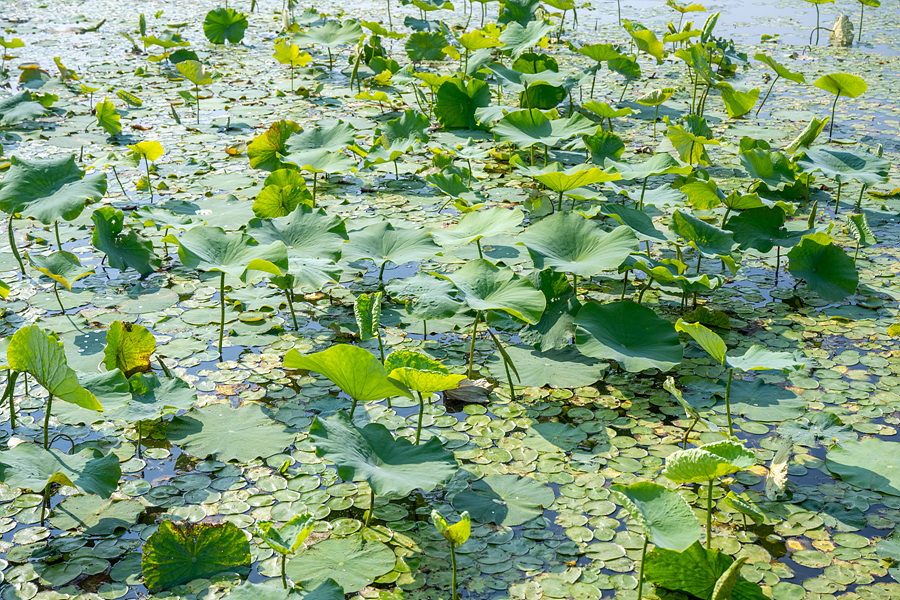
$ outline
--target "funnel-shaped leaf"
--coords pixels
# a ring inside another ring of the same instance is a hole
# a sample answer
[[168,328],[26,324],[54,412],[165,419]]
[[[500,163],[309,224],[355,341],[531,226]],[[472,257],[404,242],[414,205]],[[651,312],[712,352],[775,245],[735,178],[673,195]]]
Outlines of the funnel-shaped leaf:
[[440,534],[456,548],[457,548],[467,541],[471,532],[471,521],[468,511],[462,511],[459,521],[453,525],[449,525],[445,518],[436,510],[432,510],[432,519],[437,530]]
[[444,277],[454,284],[469,307],[477,311],[501,311],[534,325],[539,321],[546,306],[546,300],[543,294],[528,280],[515,274],[511,269],[498,267],[483,258],[468,262],[464,267]]
[[549,267],[561,272],[572,273],[584,277],[592,277],[604,271],[617,269],[625,260],[630,253],[638,251],[638,239],[629,227],[623,226],[618,227],[611,232],[604,231],[597,222],[585,218],[577,213],[561,213],[557,212],[528,228],[520,237],[521,243],[527,247],[537,269],[542,270]]
[[739,443],[727,440],[705,444],[700,447],[677,451],[669,455],[666,460],[663,476],[676,483],[706,483],[727,475],[746,469],[756,464],[756,459],[754,454]]
[[338,152],[352,144],[355,138],[355,130],[350,124],[338,120],[329,127],[318,127],[296,131],[287,138],[284,145],[288,153],[294,153],[311,150],[322,150],[330,152]]
[[396,439],[383,424],[370,423],[361,429],[353,424],[346,413],[339,411],[335,415],[322,419],[316,418],[310,428],[310,439],[316,450],[316,454],[331,461],[336,465],[339,476],[345,481],[367,481],[376,496],[405,497],[417,488],[427,493],[439,485],[446,485],[460,469],[453,454],[443,448],[439,439],[435,437],[420,445],[415,445],[403,438]]
[[208,85],[212,83],[212,77],[206,72],[202,63],[196,60],[186,60],[176,63],[177,70],[189,81],[197,86],[202,85]]
[[258,260],[268,261],[284,271],[288,268],[287,252],[284,244],[277,242],[262,246],[247,234],[226,232],[222,228],[205,226],[191,229],[180,238],[169,237],[169,241],[173,241],[179,245],[179,258],[184,266],[206,272],[212,271],[225,273],[234,277],[242,277],[251,261]]
[[768,253],[774,246],[785,247],[790,247],[798,244],[803,236],[812,232],[811,230],[795,231],[789,231],[783,227],[786,217],[784,210],[779,207],[770,207],[764,206],[746,210],[733,217],[726,223],[724,228],[733,234],[735,241],[739,243],[741,249],[754,249],[762,253]]
[[861,78],[855,75],[846,73],[833,73],[819,78],[814,84],[814,86],[837,96],[842,96],[855,98],[867,91],[868,87],[865,81]]
[[150,371],[150,357],[156,348],[156,340],[152,333],[142,325],[117,321],[113,321],[107,333],[103,364],[109,372],[117,368],[124,373],[126,378],[130,378],[134,373]]
[[388,356],[385,361],[385,368],[390,378],[401,383],[411,390],[430,395],[436,392],[457,388],[461,380],[465,379],[465,375],[453,374],[439,362],[426,355],[411,351],[395,351]]
[[272,171],[280,169],[284,166],[283,159],[289,152],[285,144],[291,135],[301,130],[296,122],[285,120],[281,120],[272,124],[267,131],[254,138],[247,147],[247,155],[251,167]]
[[741,164],[751,177],[764,183],[771,190],[781,190],[785,187],[793,185],[796,181],[795,167],[788,157],[780,152],[766,150],[759,147],[740,154]]
[[113,207],[104,206],[95,210],[92,215],[94,230],[92,234],[92,243],[96,249],[106,254],[110,266],[116,269],[123,270],[133,267],[144,278],[161,267],[162,261],[154,252],[152,241],[130,228],[125,234],[124,212]]
[[11,158],[11,166],[0,184],[0,209],[10,215],[18,213],[25,217],[34,218],[46,225],[62,220],[71,220],[77,218],[87,204],[100,200],[106,192],[107,182],[105,174],[99,173],[85,177],[85,173],[76,164],[74,154],[66,157],[47,159],[29,159]]
[[511,112],[499,120],[493,127],[494,138],[498,142],[511,142],[520,148],[528,148],[536,144],[541,144],[551,147],[566,139],[583,134],[591,135],[600,127],[583,115],[578,114],[566,119],[548,119],[543,112],[537,109],[531,109]]
[[660,317],[650,308],[630,302],[614,302],[603,304],[592,302],[582,306],[575,319],[576,329],[576,345],[583,354],[595,358],[617,360],[628,372],[637,372],[652,368],[667,371],[682,361],[683,349],[673,325]]
[[478,125],[476,117],[476,110],[490,105],[491,96],[490,89],[487,83],[479,79],[472,78],[467,82],[460,78],[453,78],[443,83],[437,91],[437,97],[434,109],[434,115],[445,129],[476,129]]
[[284,367],[288,369],[302,369],[318,372],[330,379],[348,395],[356,401],[367,402],[400,395],[409,395],[408,391],[399,387],[389,379],[384,367],[379,360],[365,349],[347,344],[337,344],[323,351],[304,356],[294,349],[288,351],[284,359]]
[[543,173],[535,176],[536,180],[550,189],[561,194],[577,188],[617,180],[622,177],[618,174],[610,174],[599,168],[586,165],[577,166],[567,169]]
[[611,485],[610,492],[614,499],[624,507],[638,524],[647,540],[657,546],[681,552],[699,539],[701,532],[699,523],[693,510],[681,494],[656,483],[647,481],[638,481],[627,486],[621,485]]
[[326,48],[333,49],[345,44],[351,44],[358,41],[363,32],[359,22],[354,20],[345,21],[329,21],[322,25],[310,28],[307,32],[301,33],[294,36],[294,41],[299,44],[304,44],[314,46],[322,46]]
[[73,284],[78,280],[94,272],[93,268],[84,267],[76,255],[66,251],[58,251],[47,256],[32,254],[25,254],[34,268],[71,291]]
[[820,232],[808,235],[788,253],[790,273],[796,278],[805,280],[809,289],[817,293],[824,299],[830,301],[838,301],[854,293],[859,283],[859,276],[852,258],[847,255],[840,247],[836,246],[828,235]]
[[725,363],[727,347],[723,339],[717,334],[700,323],[687,323],[680,319],[675,323],[675,330],[686,333],[696,342],[718,363]]
[[463,305],[459,300],[455,299],[455,289],[452,283],[444,279],[420,272],[411,278],[399,279],[393,279],[386,287],[387,292],[393,297],[406,303],[406,312],[419,319],[426,320],[449,318],[456,314]]
[[39,492],[51,483],[72,486],[87,494],[95,494],[108,499],[117,488],[121,473],[118,457],[112,453],[105,455],[95,449],[85,449],[79,453],[70,455],[54,448],[46,450],[33,443],[22,443],[8,451],[0,451],[0,480],[10,487]]
[[307,187],[304,177],[296,169],[278,169],[270,174],[264,181],[264,187],[256,197],[252,209],[256,216],[262,218],[274,218],[287,216],[299,206],[304,205],[311,208],[313,204],[313,198]]
[[335,215],[328,215],[323,209],[313,209],[301,204],[290,214],[284,217],[268,219],[251,219],[247,226],[247,233],[261,244],[270,244],[280,242],[287,246],[290,257],[325,258],[336,261],[341,255],[341,247],[348,237],[343,219]]
[[805,150],[803,156],[797,161],[797,165],[805,172],[810,173],[821,171],[824,175],[842,183],[854,180],[866,185],[871,185],[886,182],[889,177],[890,162],[886,159],[871,153],[858,150],[835,148],[824,146],[818,146]]
[[690,214],[676,210],[673,214],[670,230],[682,238],[705,257],[726,256],[737,246],[730,232],[725,231],[707,223]]
[[432,236],[441,246],[452,246],[469,244],[485,237],[490,237],[510,232],[520,225],[524,218],[524,213],[518,209],[509,210],[500,207],[490,209],[470,212],[463,216],[454,229],[435,229],[431,231]]
[[81,386],[75,371],[67,365],[63,344],[54,333],[44,331],[35,324],[18,330],[9,342],[7,349],[7,362],[12,369],[30,374],[53,396],[87,409],[99,411],[103,409],[96,397]]
[[431,239],[428,233],[419,229],[401,228],[395,229],[387,220],[367,226],[362,230],[350,233],[350,239],[343,250],[343,259],[348,260],[370,259],[383,270],[386,264],[390,262],[397,265],[431,258],[439,248]]

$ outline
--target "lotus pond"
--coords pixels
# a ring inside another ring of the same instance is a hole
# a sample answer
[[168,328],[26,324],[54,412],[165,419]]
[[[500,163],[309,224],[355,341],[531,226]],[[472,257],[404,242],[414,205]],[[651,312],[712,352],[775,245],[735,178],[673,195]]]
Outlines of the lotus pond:
[[741,6],[650,1],[589,3],[569,0],[298,2],[93,2],[5,0],[0,15],[0,208],[5,214],[0,256],[0,599],[86,598],[287,599],[575,599],[900,599],[900,392],[900,245],[897,2],[769,0]]

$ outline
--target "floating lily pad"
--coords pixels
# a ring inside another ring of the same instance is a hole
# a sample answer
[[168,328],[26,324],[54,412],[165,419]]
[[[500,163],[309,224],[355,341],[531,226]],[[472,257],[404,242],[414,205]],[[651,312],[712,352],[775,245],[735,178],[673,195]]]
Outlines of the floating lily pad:
[[307,589],[320,585],[328,579],[332,579],[340,585],[345,593],[353,593],[372,583],[377,578],[394,569],[396,560],[393,551],[385,544],[375,541],[367,541],[359,533],[348,537],[327,539],[314,545],[301,555],[290,560],[287,565],[287,574],[292,580],[300,582]]
[[521,525],[542,514],[544,508],[554,503],[555,495],[551,488],[530,478],[513,475],[489,475],[471,484],[471,488],[456,495],[451,502],[458,511],[468,511],[473,520],[485,523],[492,523],[508,527]]

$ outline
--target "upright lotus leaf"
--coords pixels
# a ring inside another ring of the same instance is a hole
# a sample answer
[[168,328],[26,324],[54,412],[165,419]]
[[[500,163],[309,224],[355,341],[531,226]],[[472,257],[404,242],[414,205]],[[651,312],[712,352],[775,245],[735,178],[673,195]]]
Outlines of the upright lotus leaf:
[[553,147],[561,141],[579,135],[591,135],[597,131],[598,125],[592,122],[584,115],[578,114],[566,119],[548,119],[543,112],[537,109],[513,111],[495,123],[492,131],[497,142],[510,142],[521,148],[529,148],[537,144]]
[[94,112],[98,125],[112,137],[118,136],[121,132],[121,116],[116,109],[114,104],[105,98],[102,102],[98,102],[94,108]]
[[829,120],[828,118],[821,119],[813,118],[791,143],[784,147],[784,151],[792,155],[803,149],[811,147],[817,138],[824,129]]
[[359,331],[360,341],[367,341],[379,337],[378,329],[380,325],[381,315],[381,305],[383,294],[381,291],[370,294],[360,294],[354,305],[354,313]]
[[[55,333],[45,331],[35,324],[18,330],[12,337],[7,348],[7,364],[16,371],[29,373],[50,395],[87,409],[99,411],[104,409],[94,396],[82,387],[74,370],[69,367],[67,363],[63,344]],[[45,412],[49,413],[49,406]]]
[[862,36],[863,22],[864,10],[865,6],[874,7],[880,7],[881,5],[880,0],[858,0],[860,4],[860,14],[859,27],[857,35],[857,40],[861,41]]
[[511,22],[503,30],[499,37],[500,42],[503,44],[503,50],[509,53],[513,60],[530,48],[536,46],[553,28],[552,24],[545,21],[541,21],[533,20],[524,25],[517,22]]
[[353,19],[342,21],[329,21],[319,26],[311,28],[294,36],[295,42],[312,46],[323,46],[330,49],[334,49],[346,44],[352,44],[357,42],[363,33],[362,28],[359,22]]
[[853,98],[860,96],[868,90],[868,85],[863,79],[855,75],[846,73],[833,73],[819,78],[814,84],[814,86],[835,95],[831,111],[829,135],[829,141],[832,137],[833,131],[835,109],[838,99],[842,96]]
[[830,148],[825,146],[816,146],[803,151],[803,155],[796,163],[803,172],[810,173],[821,171],[825,176],[835,179],[838,183],[838,192],[835,203],[835,213],[839,208],[840,197],[843,184],[854,179],[863,185],[863,190],[868,186],[888,181],[889,176],[890,162],[878,155],[859,150]]
[[247,234],[226,232],[222,228],[205,226],[191,229],[180,238],[169,235],[165,240],[177,243],[179,258],[184,266],[206,272],[220,272],[219,299],[221,311],[218,351],[221,355],[224,334],[225,314],[225,275],[242,278],[246,275],[252,262],[255,270],[261,270],[268,265],[268,272],[277,276],[288,270],[288,261],[287,250],[283,243],[277,242],[262,246]]
[[284,368],[289,369],[301,369],[319,372],[333,382],[345,393],[353,399],[352,418],[357,402],[369,402],[400,395],[409,395],[408,390],[400,387],[388,378],[388,374],[380,361],[365,349],[347,344],[336,344],[323,351],[304,356],[295,349],[289,350],[284,358]]
[[475,311],[501,311],[532,324],[537,323],[546,305],[545,298],[530,281],[517,275],[510,268],[501,268],[482,258],[469,262],[463,267],[444,277],[453,283],[459,291],[467,305]]
[[92,243],[95,248],[106,255],[110,266],[115,269],[124,270],[132,267],[144,278],[161,268],[162,262],[153,249],[153,243],[130,226],[125,234],[124,212],[108,206],[104,206],[95,210],[91,217],[94,224],[94,230],[92,234]]
[[69,221],[78,217],[86,205],[100,200],[106,194],[107,182],[105,174],[99,173],[88,176],[77,166],[74,154],[63,157],[47,159],[22,159],[12,156],[10,167],[0,185],[0,209],[12,216],[16,214],[38,220],[47,226],[61,220]]
[[620,179],[619,174],[611,174],[599,168],[588,165],[575,166],[568,169],[552,171],[535,175],[536,180],[558,194],[558,201],[557,210],[562,211],[562,202],[564,193],[578,188],[605,182],[614,181]]
[[283,589],[288,589],[286,571],[287,556],[295,554],[303,544],[310,534],[315,524],[315,518],[308,513],[302,513],[294,516],[280,527],[276,527],[275,523],[271,521],[263,521],[258,523],[254,533],[261,538],[271,549],[281,555],[281,573]]
[[710,166],[710,159],[705,146],[710,145],[720,145],[719,141],[712,138],[712,134],[704,118],[693,115],[683,118],[682,124],[669,124],[666,118],[668,127],[666,135],[677,151],[681,160],[691,165],[704,166]]
[[216,403],[193,409],[182,415],[174,418],[166,427],[166,436],[169,441],[180,446],[185,453],[201,459],[211,456],[220,461],[234,460],[244,462],[260,457],[267,458],[281,452],[295,441],[295,432],[280,424],[265,413],[259,404],[246,404],[234,409],[230,404]]
[[775,72],[776,76],[774,77],[770,86],[762,102],[759,106],[756,112],[757,116],[768,98],[775,84],[781,77],[799,84],[806,84],[805,76],[801,73],[795,73],[790,71],[771,57],[763,53],[757,53],[754,57],[754,59],[764,63]]
[[628,372],[639,372],[653,367],[665,372],[680,363],[683,357],[683,348],[671,323],[657,316],[653,309],[630,302],[612,302],[604,304],[589,302],[582,307],[575,318],[576,330],[575,342],[580,352],[590,357],[618,361]]
[[558,212],[532,225],[519,237],[520,243],[526,246],[537,269],[542,270],[549,267],[562,272],[571,273],[577,276],[590,278],[604,271],[615,270],[622,264],[630,253],[638,251],[638,240],[631,228],[624,226],[617,227],[611,232],[604,231],[598,222],[587,219],[577,213],[564,213]]
[[737,87],[726,81],[722,81],[714,86],[721,92],[722,99],[725,106],[728,117],[734,119],[742,117],[750,111],[759,99],[760,93],[760,88],[755,88]]
[[600,131],[592,135],[585,135],[581,137],[586,148],[590,153],[592,163],[605,166],[607,160],[616,160],[620,158],[624,152],[625,146],[620,137],[609,131]]
[[420,445],[415,445],[403,438],[395,439],[386,427],[378,423],[369,423],[363,428],[356,427],[346,413],[339,411],[334,415],[323,419],[316,418],[310,428],[310,440],[315,447],[317,456],[326,458],[335,464],[339,476],[345,481],[366,481],[371,489],[369,519],[374,508],[374,496],[405,497],[418,488],[426,493],[438,486],[447,484],[460,468],[452,452],[445,450],[437,436]]
[[295,133],[302,130],[295,121],[281,120],[272,124],[267,131],[254,138],[247,147],[247,155],[251,167],[270,171],[274,171],[284,168],[283,158],[289,153],[286,144],[287,140]]
[[657,64],[661,64],[665,54],[664,45],[656,36],[653,32],[642,25],[625,20],[623,25],[631,36],[638,50],[647,54],[656,59]]
[[83,266],[77,256],[67,251],[58,251],[46,256],[34,254],[25,254],[34,268],[52,279],[55,287],[57,283],[63,285],[68,291],[72,291],[72,285],[80,279],[94,273],[94,269]]
[[284,143],[286,153],[291,154],[312,150],[324,150],[330,152],[338,152],[355,142],[356,131],[353,126],[340,120],[326,127],[319,126],[303,130],[298,130],[290,134]]
[[653,134],[654,141],[656,138],[656,124],[658,120],[659,108],[662,104],[669,100],[677,89],[670,87],[665,87],[652,90],[639,97],[635,100],[637,104],[644,106],[651,106],[655,108]]
[[245,578],[250,573],[251,559],[249,541],[244,533],[233,523],[226,522],[214,524],[208,523],[175,522],[163,519],[158,530],[149,537],[144,545],[141,563],[145,585],[152,594],[198,579],[206,579],[221,573],[236,573]]
[[460,516],[460,520],[455,525],[449,525],[446,520],[437,510],[432,509],[432,520],[437,530],[450,544],[452,577],[451,584],[451,599],[457,599],[457,566],[455,549],[467,541],[471,532],[471,520],[468,512],[464,511]]
[[437,92],[434,107],[434,115],[440,122],[444,129],[468,129],[473,130],[478,128],[478,122],[476,118],[476,110],[490,105],[491,96],[490,89],[487,83],[479,79],[473,78],[467,81],[461,78],[454,77],[442,84]]
[[856,250],[854,256],[854,262],[856,261],[860,247],[866,247],[871,246],[879,242],[869,224],[865,213],[853,214],[848,216],[847,221],[849,232],[857,242]]
[[765,206],[746,210],[728,220],[723,229],[731,231],[741,250],[754,249],[761,253],[768,253],[774,247],[792,247],[799,243],[802,237],[813,232],[809,230],[793,231],[787,230],[784,226],[786,219],[786,214],[782,208]]
[[483,258],[481,249],[480,240],[485,237],[491,237],[511,232],[521,224],[524,218],[524,213],[518,209],[509,210],[501,207],[496,207],[491,209],[475,211],[465,214],[453,229],[433,229],[431,233],[433,238],[442,246],[455,246],[468,244],[474,242],[478,244],[480,258]]
[[329,215],[322,209],[314,209],[304,204],[299,204],[291,213],[283,217],[250,220],[246,228],[247,233],[260,244],[271,244],[280,241],[286,246],[290,257],[320,258],[334,260],[340,259],[342,246],[348,238],[344,219],[336,215]]
[[150,197],[151,203],[153,198],[152,193],[150,165],[160,158],[164,153],[164,149],[160,142],[156,141],[145,141],[135,144],[127,145],[130,151],[127,158],[137,168],[141,161],[144,160],[146,171],[147,187],[150,193]]
[[683,165],[666,153],[659,153],[654,155],[648,160],[642,163],[632,164],[624,161],[620,162],[607,158],[606,166],[619,174],[624,180],[642,180],[642,185],[640,197],[638,204],[638,210],[642,210],[647,183],[650,177],[668,174],[689,175],[694,168],[690,165]]
[[124,323],[120,321],[114,321],[107,332],[103,363],[108,372],[118,368],[129,378],[136,373],[145,373],[150,371],[150,358],[156,348],[156,341],[154,335],[142,325],[133,323]]
[[218,8],[208,12],[203,22],[203,31],[205,36],[211,43],[224,45],[226,40],[233,44],[239,43],[243,39],[245,31],[249,25],[246,14],[229,8]]
[[696,598],[707,600],[763,600],[767,598],[758,584],[748,581],[739,575],[739,570],[744,562],[743,557],[736,561],[724,553],[703,547],[697,542],[682,552],[656,547],[647,554],[646,578],[659,590],[669,590]]
[[423,321],[423,327],[426,338],[428,330],[427,325],[428,320],[449,318],[456,314],[464,304],[455,298],[455,288],[449,281],[427,274],[420,272],[410,278],[394,279],[386,286],[386,290],[392,297],[405,303],[407,313]]
[[759,147],[740,154],[741,165],[753,179],[760,181],[772,190],[781,190],[796,183],[796,167],[787,156],[780,152],[766,150]]
[[728,257],[737,245],[734,240],[732,234],[707,223],[689,213],[676,210],[673,214],[670,227],[671,231],[682,238],[697,251],[699,256],[709,257]]
[[834,302],[842,300],[855,292],[859,282],[859,276],[853,260],[825,233],[819,232],[804,236],[802,241],[788,253],[790,273],[796,278],[804,280],[809,288],[828,301]]
[[718,363],[724,364],[726,357],[727,348],[724,341],[720,336],[703,325],[699,323],[687,323],[680,319],[675,324],[675,330],[686,333],[695,341]]
[[14,125],[20,122],[34,120],[47,114],[47,108],[37,101],[33,100],[33,94],[26,90],[0,100],[0,126],[5,126]]
[[22,443],[9,450],[0,451],[0,481],[11,487],[38,492],[44,490],[49,484],[70,485],[87,494],[95,494],[107,499],[116,491],[121,475],[118,458],[113,452],[105,455],[93,448],[87,448],[76,454],[67,454],[55,448],[45,449],[34,443]]
[[402,228],[394,228],[389,221],[381,221],[356,232],[351,232],[349,241],[344,248],[342,257],[346,260],[370,259],[380,268],[379,279],[383,278],[385,268],[388,263],[398,265],[432,258],[438,248],[427,232],[420,229]]
[[430,398],[434,393],[457,388],[459,384],[467,376],[452,373],[439,362],[426,355],[411,351],[395,351],[388,356],[384,365],[390,379],[415,392],[419,401],[419,415],[416,433],[415,443],[419,444],[421,433],[424,408],[425,396]]
[[278,169],[266,177],[263,188],[255,198],[252,208],[255,215],[260,218],[275,218],[287,216],[295,210],[298,206],[303,205],[312,208],[313,197],[307,188],[306,182],[301,173],[294,169]]
[[194,84],[195,88],[194,99],[197,105],[197,123],[199,124],[200,115],[199,100],[199,87],[202,85],[208,85],[212,83],[212,78],[206,71],[202,63],[197,60],[186,60],[176,63],[176,69],[189,81]]

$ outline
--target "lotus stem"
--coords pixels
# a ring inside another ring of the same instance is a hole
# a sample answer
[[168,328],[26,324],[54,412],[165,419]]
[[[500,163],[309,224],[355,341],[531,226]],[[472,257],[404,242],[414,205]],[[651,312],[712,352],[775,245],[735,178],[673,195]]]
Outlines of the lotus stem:
[[819,43],[819,37],[820,17],[820,13],[819,9],[818,4],[814,4],[816,11],[816,45],[820,44]]
[[415,442],[416,445],[419,445],[420,439],[423,420],[424,406],[424,400],[423,396],[421,392],[417,391],[418,398],[419,402],[419,410],[418,419]]
[[224,293],[225,285],[225,274],[223,271],[220,275],[220,329],[218,341],[218,351],[221,357],[222,353],[225,319],[225,297]]
[[142,425],[141,421],[137,421],[136,427],[138,435],[138,439],[136,449],[136,454],[139,459],[143,457],[141,455],[142,439],[142,429],[141,425]]
[[386,261],[384,262],[383,262],[380,268],[379,275],[379,281],[383,280],[384,272],[386,267],[387,261]]
[[839,181],[838,180],[837,197],[836,195],[835,210],[834,208],[835,215],[837,215],[839,211],[839,205],[841,194],[843,184]]
[[54,280],[53,291],[62,312],[64,314],[65,314],[66,310],[64,306],[58,293],[58,283]]
[[686,431],[683,438],[683,449],[686,450],[689,439],[689,436],[692,432],[696,425],[700,420],[701,417],[699,415],[694,418],[692,422]]
[[352,421],[358,401],[354,398],[352,400],[352,404],[351,409],[349,415],[349,417]]
[[196,117],[197,119],[197,125],[201,124],[200,123],[200,105],[199,88],[199,84],[195,84],[195,96],[197,107],[197,113]]
[[123,197],[127,199],[128,196],[120,179],[115,168],[115,165],[111,165],[114,176],[119,185],[123,195]]
[[648,543],[646,536],[645,535],[642,549],[640,562],[638,583],[637,596],[637,600],[642,600],[642,592],[644,577],[644,565]]
[[41,506],[41,518],[40,523],[43,528],[45,522],[46,516],[46,509],[49,504],[50,488],[51,484],[49,482],[45,487],[43,491],[43,496]]
[[727,418],[729,430],[729,435],[733,437],[734,433],[731,410],[730,403],[730,399],[731,387],[733,376],[734,369],[730,368],[728,372],[728,376],[725,395]]
[[862,184],[856,207],[856,212],[858,213],[862,212],[861,209],[861,204],[863,197],[864,194],[867,189],[867,184]]
[[[562,211],[562,203],[564,191],[560,191],[558,195],[558,204],[557,211],[560,212]],[[546,166],[546,162],[545,160],[545,164]]]
[[423,346],[427,338],[428,329],[427,326],[427,320],[423,319]]
[[856,262],[858,257],[858,253],[860,248],[860,242],[858,239],[857,242],[853,259],[854,265]]
[[638,210],[643,210],[645,192],[647,185],[649,177],[645,177],[642,184],[641,193],[640,197],[639,202]]
[[628,273],[629,273],[626,269],[624,276],[622,286],[622,292],[621,296],[620,301],[624,301],[628,284]]
[[374,511],[374,507],[375,497],[374,488],[370,485],[370,505],[369,510],[366,515],[365,524],[367,528],[369,525],[370,519]]
[[157,356],[158,363],[159,363],[163,371],[167,378],[172,379],[173,377],[172,373],[170,371],[163,361],[162,357]]
[[313,182],[312,204],[312,208],[315,208],[316,204],[317,184],[317,172],[313,172],[314,179]]
[[864,11],[864,7],[865,5],[861,3],[860,5],[861,7],[859,29],[857,41],[858,43],[861,41],[862,35],[863,17]]
[[8,226],[8,236],[11,249],[20,267],[24,279],[26,275],[24,264],[15,242],[14,230],[12,224],[15,214],[14,212],[9,215]]
[[295,313],[292,300],[293,292],[289,287],[285,287],[285,294],[295,330],[299,329],[298,324]]
[[712,508],[713,482],[714,481],[710,480],[708,489],[707,502],[707,513],[706,536],[706,547],[708,551],[711,546]]
[[645,292],[649,289],[654,279],[652,275],[648,277],[647,283],[642,287],[638,295],[637,304],[640,305]]
[[54,228],[55,236],[59,250],[62,251],[62,243],[61,245],[59,230],[58,225],[58,221],[54,221]]
[[841,94],[836,94],[835,99],[832,106],[831,112],[831,116],[829,130],[829,141],[831,141],[833,136],[834,116],[835,112],[836,104]]
[[384,348],[382,340],[380,333],[376,330],[376,337],[379,345],[380,357],[383,364],[385,360]]
[[43,431],[44,443],[44,449],[49,449],[49,424],[52,406],[52,402],[53,398],[52,394],[48,395],[47,405],[45,413],[44,427]]
[[483,252],[480,240],[480,238],[478,238],[477,240],[476,238],[476,243],[480,259],[483,259]]
[[776,256],[775,275],[775,286],[778,286],[779,277],[780,261],[780,257],[781,247],[777,246]]
[[476,313],[472,328],[471,337],[469,357],[469,362],[468,367],[467,376],[470,380],[473,376],[473,369],[474,351],[475,342],[477,334],[477,328],[479,321],[479,314],[477,310]]
[[660,104],[657,104],[655,108],[655,113],[653,127],[653,137],[654,141],[655,141],[657,134],[657,125],[659,109]]
[[281,578],[284,589],[288,589],[286,574],[286,560],[287,556],[283,553],[281,556]]
[[759,106],[755,114],[757,117],[761,109],[765,103],[780,76],[777,73],[771,84],[762,102]]
[[389,24],[389,29],[392,30],[392,23],[390,7],[390,0],[387,0],[386,3],[388,20]]
[[451,578],[451,600],[457,600],[457,565],[455,553],[455,548],[453,543],[451,540],[450,544],[451,566],[452,573]]
[[153,201],[153,195],[151,181],[150,167],[150,163],[149,159],[145,157],[144,160],[145,160],[146,168],[147,180],[148,190],[150,198],[151,205]]
[[18,375],[18,371],[10,370],[8,376],[6,388],[4,391],[3,398],[9,398],[10,423],[12,431],[16,428],[16,418],[14,400],[14,395],[15,383]]

